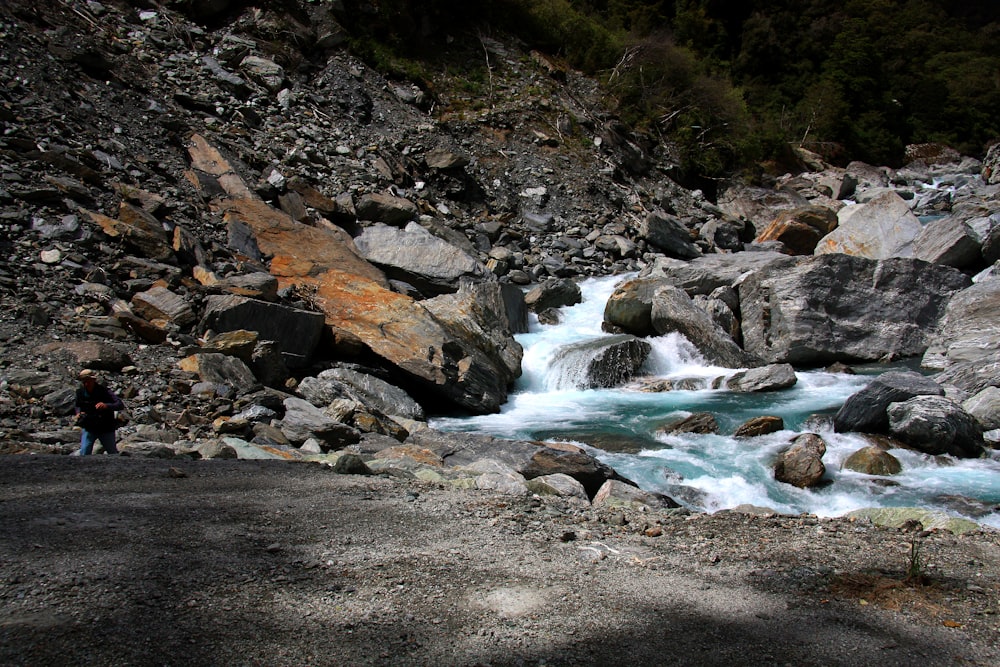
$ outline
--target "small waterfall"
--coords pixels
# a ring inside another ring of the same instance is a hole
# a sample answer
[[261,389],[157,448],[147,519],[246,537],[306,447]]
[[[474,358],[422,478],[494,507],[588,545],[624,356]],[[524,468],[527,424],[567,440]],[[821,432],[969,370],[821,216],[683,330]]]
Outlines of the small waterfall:
[[546,386],[553,391],[580,389],[613,388],[622,385],[634,377],[647,359],[651,351],[651,344],[630,335],[614,335],[565,345],[557,350],[553,356],[546,377]]

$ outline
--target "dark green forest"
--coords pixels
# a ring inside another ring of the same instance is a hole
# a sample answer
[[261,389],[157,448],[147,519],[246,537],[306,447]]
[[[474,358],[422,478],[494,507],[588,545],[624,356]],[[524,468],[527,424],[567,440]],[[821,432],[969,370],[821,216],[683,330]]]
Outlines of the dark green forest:
[[790,145],[802,145],[836,163],[856,159],[879,164],[900,165],[907,143],[939,142],[973,156],[982,156],[989,145],[1000,138],[1000,1],[987,0],[426,0],[344,0],[348,15],[363,16],[355,44],[375,44],[405,58],[426,58],[442,53],[440,37],[465,30],[502,32],[516,36],[530,46],[562,58],[570,66],[601,78],[622,119],[641,131],[678,144],[687,172],[712,177],[782,158]]

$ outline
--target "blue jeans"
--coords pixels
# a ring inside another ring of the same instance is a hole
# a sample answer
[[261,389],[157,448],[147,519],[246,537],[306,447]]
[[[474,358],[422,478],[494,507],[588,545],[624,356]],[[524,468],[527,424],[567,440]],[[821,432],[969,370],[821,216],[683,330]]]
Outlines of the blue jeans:
[[81,456],[91,455],[95,440],[99,441],[107,454],[117,454],[115,431],[113,430],[98,433],[87,429],[83,429],[81,437],[81,446],[79,452]]

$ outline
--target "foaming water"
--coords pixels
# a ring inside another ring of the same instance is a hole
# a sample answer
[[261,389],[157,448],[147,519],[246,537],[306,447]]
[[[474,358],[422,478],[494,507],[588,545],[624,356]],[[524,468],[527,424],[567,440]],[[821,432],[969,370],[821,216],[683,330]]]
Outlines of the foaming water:
[[[610,389],[578,389],[573,383],[553,378],[553,363],[563,346],[609,335],[601,331],[604,305],[622,277],[587,280],[581,283],[584,302],[561,310],[562,322],[545,327],[533,319],[528,333],[517,336],[524,349],[521,377],[500,413],[468,418],[433,419],[432,426],[446,430],[478,431],[509,439],[534,439],[578,443],[645,489],[664,493],[697,510],[715,511],[747,504],[772,508],[782,512],[836,516],[865,507],[919,506],[971,517],[980,522],[1000,528],[1000,514],[994,511],[1000,503],[1000,462],[996,458],[968,460],[929,456],[905,450],[890,450],[903,465],[903,473],[884,479],[840,469],[849,454],[869,444],[861,435],[833,433],[830,418],[849,396],[865,386],[872,376],[809,371],[797,373],[798,384],[784,391],[749,394],[710,389],[714,381],[732,374],[735,370],[709,366],[688,341],[676,334],[648,339],[653,349],[643,369],[645,376],[625,387]],[[773,461],[795,436],[804,431],[819,433],[827,444],[825,487],[803,490],[773,480]],[[721,426],[719,435],[664,435],[657,432],[665,424],[698,412],[710,412]],[[757,438],[739,440],[731,435],[745,420],[762,415],[779,415],[784,420],[784,431]],[[681,390],[648,391],[664,382]]]

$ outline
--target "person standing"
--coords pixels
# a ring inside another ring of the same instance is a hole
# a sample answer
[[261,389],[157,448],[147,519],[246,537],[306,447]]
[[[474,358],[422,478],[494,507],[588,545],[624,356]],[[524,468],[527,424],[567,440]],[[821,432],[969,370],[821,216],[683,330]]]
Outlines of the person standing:
[[80,456],[91,455],[95,440],[99,441],[108,454],[118,454],[115,437],[116,419],[115,411],[124,409],[124,402],[113,391],[98,382],[98,375],[93,369],[84,369],[79,373],[80,386],[76,392],[75,410],[77,423],[82,428]]

